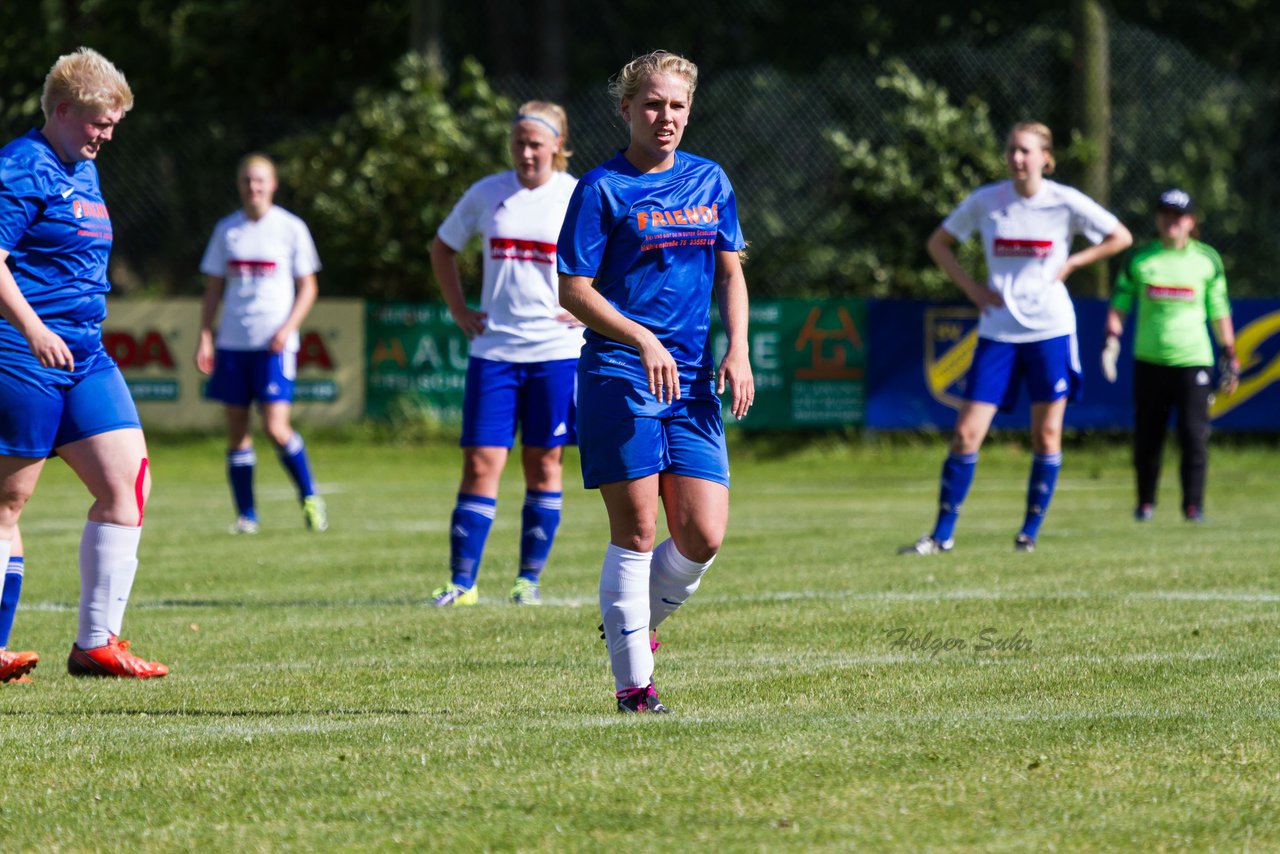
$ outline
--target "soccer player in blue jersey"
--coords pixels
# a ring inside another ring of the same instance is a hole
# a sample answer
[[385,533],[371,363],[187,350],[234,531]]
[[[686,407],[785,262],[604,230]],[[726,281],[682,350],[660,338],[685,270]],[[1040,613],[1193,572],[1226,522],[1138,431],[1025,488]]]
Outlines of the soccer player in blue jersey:
[[[490,527],[496,514],[500,478],[519,428],[523,445],[521,460],[526,488],[523,506],[518,573],[508,599],[519,606],[541,603],[540,583],[560,521],[563,495],[562,458],[565,445],[576,441],[574,406],[575,374],[582,343],[582,325],[558,303],[555,270],[556,240],[576,181],[568,172],[568,123],[564,108],[551,102],[529,101],[520,106],[511,124],[510,146],[513,168],[481,179],[467,190],[440,227],[431,247],[432,269],[453,319],[471,340],[463,410],[463,472],[450,522],[450,582],[432,592],[435,607],[464,607],[478,602],[477,578]],[[475,235],[483,238],[483,279],[479,311],[466,304],[456,256]]]
[[100,188],[95,160],[134,101],[124,75],[103,56],[86,47],[59,58],[46,77],[41,102],[46,122],[0,149],[0,304],[0,528],[0,565],[7,565],[22,509],[35,489],[46,460],[55,453],[71,467],[93,496],[79,550],[81,587],[78,632],[67,663],[71,675],[149,678],[167,675],[167,666],[137,657],[119,635],[138,564],[137,556],[145,505],[151,486],[147,447],[135,407],[121,373],[101,343],[101,326],[106,314],[107,270],[113,228]]
[[[974,477],[980,448],[998,409],[1011,409],[1025,383],[1030,396],[1033,455],[1023,524],[1014,541],[1016,551],[1032,552],[1054,491],[1061,462],[1061,437],[1067,401],[1078,396],[1081,380],[1074,309],[1065,281],[1072,272],[1123,250],[1133,242],[1128,229],[1111,213],[1079,191],[1044,177],[1054,170],[1052,133],[1045,124],[1025,121],[1010,129],[1005,152],[1010,179],[982,186],[967,197],[932,234],[926,244],[930,256],[980,310],[977,346],[965,381],[964,402],[957,417],[949,453],[943,465],[938,509],[934,529],[914,543],[899,549],[899,554],[930,555],[950,551],[960,510]],[[980,285],[958,262],[953,248],[975,232],[982,238],[989,279]],[[1072,252],[1074,236],[1083,235],[1092,245]]]
[[[754,398],[754,386],[747,345],[748,295],[739,255],[745,244],[739,228],[734,190],[722,169],[712,161],[679,150],[697,82],[697,66],[679,55],[657,50],[630,61],[612,80],[610,90],[631,133],[627,149],[583,177],[573,195],[558,244],[561,303],[589,327],[579,367],[579,438],[585,486],[600,489],[610,522],[610,542],[602,565],[599,596],[618,709],[623,712],[666,712],[652,681],[657,627],[690,597],[721,547],[728,520],[729,470],[718,394],[729,388],[733,416],[744,418]],[[709,344],[710,304],[713,292],[728,336],[728,349],[717,370]],[[671,537],[654,547],[660,502]]]
[[[328,528],[326,507],[317,489],[303,439],[292,427],[291,417],[300,327],[317,299],[320,261],[308,227],[299,217],[273,203],[277,182],[275,164],[266,155],[254,153],[243,157],[237,171],[237,186],[244,206],[217,222],[200,265],[206,281],[195,361],[200,372],[211,375],[206,395],[224,403],[227,432],[227,473],[237,514],[231,533],[255,534],[259,527],[253,484],[256,461],[250,422],[250,404],[259,402],[265,430],[284,469],[296,487],[307,529],[320,533]],[[214,322],[220,304],[222,311],[215,341]]]

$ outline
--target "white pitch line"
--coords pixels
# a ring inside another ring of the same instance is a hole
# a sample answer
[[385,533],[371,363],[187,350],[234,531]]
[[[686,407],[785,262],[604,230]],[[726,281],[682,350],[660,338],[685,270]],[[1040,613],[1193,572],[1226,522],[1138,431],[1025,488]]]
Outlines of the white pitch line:
[[[989,601],[994,602],[1076,600],[1118,601],[1221,602],[1260,603],[1280,601],[1280,593],[1252,591],[1187,590],[1164,590],[1106,593],[1078,590],[1032,591],[1006,591],[983,589],[958,589],[933,591],[885,591],[787,590],[742,594],[706,594],[695,599],[699,604],[729,604],[812,601],[921,602]],[[542,604],[576,609],[599,606],[597,597],[565,597],[543,596]],[[61,612],[78,610],[74,603],[47,601],[23,601],[19,608],[32,611]],[[186,603],[178,602],[162,604],[139,600],[133,607],[145,609],[178,608],[217,608],[225,606],[215,602]],[[251,598],[225,602],[226,607],[242,607],[253,604]],[[332,600],[334,606],[358,607],[365,603],[357,601]],[[482,598],[481,604],[506,604],[505,600]],[[408,607],[420,608],[427,598],[424,592],[421,602],[405,602]],[[269,604],[280,605],[275,600],[267,599]],[[379,607],[395,604],[382,602]]]

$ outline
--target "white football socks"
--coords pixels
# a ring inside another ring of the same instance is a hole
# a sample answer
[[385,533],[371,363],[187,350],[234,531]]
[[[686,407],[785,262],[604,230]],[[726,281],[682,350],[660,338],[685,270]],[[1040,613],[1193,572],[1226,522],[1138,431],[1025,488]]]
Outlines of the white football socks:
[[602,565],[599,592],[602,621],[617,691],[650,685],[654,663],[649,637],[649,599],[651,552],[634,552],[610,543]]
[[79,549],[81,584],[78,631],[76,643],[82,650],[106,646],[111,636],[120,634],[123,619],[138,565],[137,554],[142,526],[121,526],[90,521],[86,523]]
[[714,560],[714,556],[705,563],[694,562],[680,554],[672,539],[667,538],[654,549],[649,588],[650,610],[650,628],[655,629],[684,603],[697,589],[704,573]]

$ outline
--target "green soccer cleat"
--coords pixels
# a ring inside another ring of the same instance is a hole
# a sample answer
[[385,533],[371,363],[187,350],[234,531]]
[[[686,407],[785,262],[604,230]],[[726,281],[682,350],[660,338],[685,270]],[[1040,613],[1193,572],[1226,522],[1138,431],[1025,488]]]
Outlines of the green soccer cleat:
[[522,577],[517,577],[509,595],[511,602],[517,605],[530,605],[534,606],[542,604],[541,601],[538,583]]
[[471,606],[478,603],[478,585],[467,589],[453,583],[439,588],[432,592],[433,600],[432,604],[436,607],[450,607]]
[[303,500],[302,506],[305,524],[308,529],[315,532],[322,532],[328,529],[327,513],[325,503],[319,495],[310,495]]

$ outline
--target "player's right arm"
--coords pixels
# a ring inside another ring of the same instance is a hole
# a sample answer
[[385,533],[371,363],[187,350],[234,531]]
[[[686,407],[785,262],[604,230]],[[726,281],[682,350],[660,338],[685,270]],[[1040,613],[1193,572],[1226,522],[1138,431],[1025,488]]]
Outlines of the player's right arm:
[[23,295],[6,263],[9,251],[0,248],[0,314],[24,335],[32,352],[43,367],[63,368],[69,371],[74,369],[74,358],[62,338],[47,328]]
[[561,306],[598,334],[632,347],[638,351],[642,367],[646,375],[650,392],[661,401],[667,403],[680,398],[679,372],[674,358],[650,330],[623,315],[593,287],[593,278],[560,274],[559,279],[559,298]]
[[222,299],[225,286],[225,277],[208,275],[201,308],[201,321],[195,358],[197,369],[208,376],[214,368],[215,345],[213,328],[218,309]]
[[1003,301],[1000,295],[985,285],[977,282],[963,269],[955,255],[954,248],[958,243],[957,238],[940,225],[931,235],[926,243],[926,249],[934,262],[965,294],[982,312],[1003,307]]
[[456,259],[457,252],[437,236],[433,239],[430,249],[431,266],[442,295],[455,322],[464,332],[470,340],[484,332],[487,314],[470,308],[466,303]]

